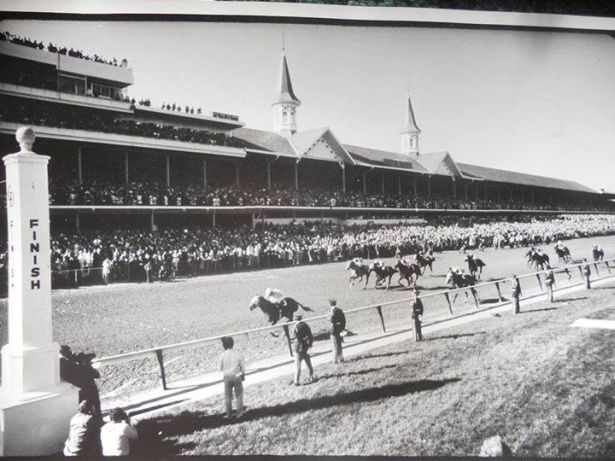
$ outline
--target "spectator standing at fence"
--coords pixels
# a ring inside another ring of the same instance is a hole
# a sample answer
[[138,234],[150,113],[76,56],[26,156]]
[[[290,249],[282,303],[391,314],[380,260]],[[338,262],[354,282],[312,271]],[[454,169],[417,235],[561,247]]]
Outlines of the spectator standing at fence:
[[518,314],[520,311],[520,298],[522,294],[521,286],[517,276],[513,274],[511,280],[511,292],[513,308],[514,314]]
[[586,258],[584,258],[581,266],[581,270],[584,280],[586,290],[591,288],[590,275],[591,277],[591,270]]
[[130,423],[130,419],[126,413],[120,408],[116,408],[110,411],[110,421],[103,426],[101,430],[101,437],[102,452],[103,456],[126,456],[130,454],[130,441],[134,441],[138,439],[138,432]]
[[411,307],[413,323],[414,323],[415,341],[422,341],[422,325],[421,318],[424,312],[424,309],[422,301],[418,296],[418,292],[415,288],[413,291],[413,298],[411,301]]
[[293,328],[293,333],[295,341],[294,345],[295,359],[295,368],[294,385],[296,386],[300,385],[301,368],[301,364],[304,360],[309,371],[309,376],[308,383],[313,382],[314,374],[309,351],[313,344],[313,336],[310,328],[308,324],[302,321],[303,316],[299,314],[295,314],[294,319],[296,322]]
[[241,417],[244,412],[243,397],[243,383],[245,376],[245,362],[243,356],[233,349],[234,345],[234,341],[232,337],[224,337],[221,339],[224,350],[219,359],[219,368],[223,375],[225,398],[225,418],[230,420],[233,416],[232,404],[233,392],[235,396],[237,417]]
[[343,342],[342,334],[346,327],[346,318],[342,309],[337,306],[337,302],[334,298],[329,300],[330,308],[330,319],[331,327],[330,334],[332,345],[333,363],[338,364],[344,362],[342,341]]
[[554,272],[552,269],[549,269],[545,270],[545,284],[547,288],[549,298],[549,302],[553,303],[554,301],[554,291],[555,277]]
[[69,425],[69,436],[64,445],[63,454],[66,456],[95,456],[100,453],[99,436],[100,423],[96,417],[94,407],[88,400],[82,400],[79,405],[79,412],[71,418]]
[[153,262],[151,258],[150,258],[143,267],[146,275],[146,282],[148,283],[152,283],[153,281]]
[[107,257],[103,260],[102,265],[102,276],[103,282],[106,286],[109,283],[110,275],[111,274],[112,262],[109,257]]

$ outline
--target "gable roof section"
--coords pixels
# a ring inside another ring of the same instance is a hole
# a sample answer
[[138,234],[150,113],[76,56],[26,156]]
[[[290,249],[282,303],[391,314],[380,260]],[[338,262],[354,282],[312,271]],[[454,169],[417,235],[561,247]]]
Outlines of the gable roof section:
[[596,191],[577,182],[542,176],[509,171],[486,167],[459,163],[458,165],[465,175],[477,177],[490,181],[537,187],[551,188],[575,191],[579,192],[596,193]]
[[375,149],[359,146],[344,144],[345,148],[356,161],[366,164],[370,166],[391,168],[418,172],[427,173],[428,171],[415,159],[403,154]]
[[440,152],[438,153],[421,154],[418,161],[432,174],[442,175],[454,177],[465,176],[456,163],[448,152]]
[[274,132],[245,128],[239,128],[232,131],[233,137],[241,141],[246,150],[256,150],[265,152],[269,152],[274,155],[279,155],[289,157],[294,157],[298,156],[287,138]]
[[354,164],[356,163],[352,157],[338,140],[329,128],[320,128],[296,133],[289,139],[299,158],[316,158],[320,160],[331,160],[343,164],[347,163]]

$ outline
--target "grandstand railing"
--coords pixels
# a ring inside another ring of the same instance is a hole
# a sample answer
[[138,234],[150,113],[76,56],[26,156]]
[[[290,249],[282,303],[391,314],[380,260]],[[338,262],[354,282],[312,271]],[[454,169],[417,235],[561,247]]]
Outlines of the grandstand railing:
[[411,213],[450,213],[473,214],[524,213],[533,214],[548,214],[552,215],[565,214],[615,214],[615,210],[610,211],[594,210],[550,210],[534,209],[530,210],[524,209],[467,209],[445,208],[408,208],[386,207],[345,207],[313,206],[263,206],[259,205],[249,206],[212,206],[176,205],[50,205],[50,210],[65,211],[144,211],[164,212],[177,211],[187,212],[191,211],[212,213],[219,212],[236,212],[240,211],[256,213],[270,211],[278,211],[301,212],[307,211],[316,212],[325,212],[329,211],[342,212],[388,212]]
[[[451,289],[417,296],[422,301],[432,298],[443,296],[447,303],[450,317],[423,323],[427,326],[448,320],[502,306],[513,302],[502,295],[502,285],[510,282],[512,277],[507,277],[476,284],[468,287]],[[162,389],[167,391],[167,379],[165,370],[164,357],[164,352],[181,351],[199,348],[209,343],[221,340],[221,337],[247,335],[279,329],[283,329],[288,340],[288,348],[291,357],[293,355],[289,329],[295,322],[287,322],[269,326],[256,328],[187,341],[104,357],[92,361],[94,368],[99,368],[110,365],[115,365],[134,360],[148,358],[155,356],[159,364]],[[480,309],[480,303],[476,296],[472,295],[476,307],[475,311],[455,316],[453,311],[454,303],[451,299],[451,295],[483,288],[493,285],[497,290],[499,302],[489,306],[485,309]],[[386,333],[386,325],[382,308],[408,303],[416,298],[414,296],[402,299],[363,306],[345,310],[345,314],[348,315],[371,310],[375,310],[380,320],[382,330]],[[614,276],[611,269],[615,269],[610,263],[615,263],[615,257],[587,263],[593,265],[598,276],[590,280],[595,281]],[[530,299],[545,294],[544,283],[541,278],[545,274],[544,270],[523,274],[516,277],[520,280],[537,278],[540,292],[521,296],[520,300]],[[583,280],[582,271],[583,262],[575,262],[567,265],[552,268],[555,274],[561,274],[572,269],[578,269]],[[303,319],[307,322],[328,319],[329,313]],[[578,281],[559,288],[553,287],[554,292],[583,284]],[[603,265],[607,270],[607,276],[600,276],[599,265]]]

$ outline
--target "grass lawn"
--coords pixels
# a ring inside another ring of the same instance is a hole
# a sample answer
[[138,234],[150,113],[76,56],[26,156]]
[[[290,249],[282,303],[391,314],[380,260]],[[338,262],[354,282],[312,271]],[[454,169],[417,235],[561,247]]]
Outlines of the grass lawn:
[[496,434],[503,436],[517,456],[560,457],[615,457],[615,383],[612,378],[615,367],[615,331],[569,327],[574,320],[581,317],[615,319],[615,282],[589,291],[577,291],[553,304],[533,304],[517,316],[508,313],[427,335],[423,343],[415,343],[410,340],[378,349],[336,367],[330,363],[316,368],[316,383],[297,387],[289,385],[291,373],[286,377],[245,388],[245,401],[250,409],[240,421],[228,423],[222,419],[223,405],[222,397],[188,405],[140,422],[141,441],[134,449],[139,454],[226,455],[260,454],[442,456],[477,455],[484,439]]

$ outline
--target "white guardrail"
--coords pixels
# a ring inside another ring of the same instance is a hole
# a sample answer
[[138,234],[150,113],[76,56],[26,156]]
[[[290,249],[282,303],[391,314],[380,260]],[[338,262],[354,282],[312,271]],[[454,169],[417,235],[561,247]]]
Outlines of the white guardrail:
[[[155,356],[159,362],[162,388],[167,390],[167,382],[165,370],[163,353],[165,352],[189,350],[202,347],[206,344],[217,341],[226,336],[232,336],[246,335],[269,331],[281,328],[284,330],[288,343],[289,352],[292,357],[292,351],[289,328],[295,322],[288,322],[275,325],[234,332],[198,339],[109,356],[93,360],[92,364],[95,368],[99,368],[110,365],[115,365],[134,360],[147,358]],[[418,296],[422,301],[431,298],[442,296],[446,299],[451,318],[454,316],[451,294],[467,291],[472,292],[476,308],[479,309],[480,304],[475,290],[482,287],[495,286],[498,294],[499,304],[509,302],[502,296],[501,285],[509,283],[512,278],[503,278],[497,280],[481,283],[467,287],[441,291]],[[385,323],[382,308],[409,302],[416,298],[410,297],[398,300],[363,306],[356,308],[345,310],[346,315],[374,309],[378,312],[383,331],[386,331]],[[554,274],[565,273],[577,267],[582,276],[582,261],[564,266],[553,267]],[[545,271],[537,271],[516,276],[520,280],[536,277],[542,294],[543,288],[541,277]],[[587,263],[594,266],[599,276],[598,265],[606,267],[608,274],[612,274],[610,263],[615,263],[615,258]],[[303,319],[308,322],[328,318],[329,314],[324,314]],[[593,278],[597,280],[609,277],[609,275]],[[522,296],[520,299],[526,299],[537,295]],[[560,288],[561,289],[580,284],[580,283]]]

